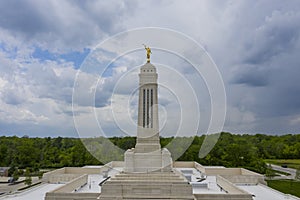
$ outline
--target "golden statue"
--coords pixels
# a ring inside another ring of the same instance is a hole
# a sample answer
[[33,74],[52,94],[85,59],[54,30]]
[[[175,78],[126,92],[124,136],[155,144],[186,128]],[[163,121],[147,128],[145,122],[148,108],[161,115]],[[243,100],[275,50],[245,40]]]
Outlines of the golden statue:
[[147,53],[147,62],[150,63],[150,54],[152,54],[150,47],[147,47],[144,43],[143,46],[144,46]]

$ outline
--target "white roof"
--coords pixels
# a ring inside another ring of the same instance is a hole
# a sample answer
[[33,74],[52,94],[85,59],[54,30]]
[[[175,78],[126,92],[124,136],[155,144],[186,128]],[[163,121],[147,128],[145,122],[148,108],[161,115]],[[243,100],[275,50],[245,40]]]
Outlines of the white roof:
[[[201,172],[194,168],[175,168],[179,171],[183,170],[185,172],[184,176],[190,176],[194,194],[218,194],[225,193],[219,187],[216,182],[216,176],[206,176],[205,175],[206,179],[198,183]],[[286,199],[293,200],[300,200],[299,198],[289,195],[284,194],[276,190],[274,190],[264,185],[258,184],[260,185],[238,185],[236,186],[253,195],[253,200],[282,200]],[[57,188],[62,186],[62,184],[46,184],[46,183],[25,191],[17,194],[9,195],[0,198],[0,200],[18,200],[39,199],[43,200],[46,193],[51,191]],[[88,181],[86,185],[75,192],[85,193],[86,192],[97,193],[101,192],[101,188],[99,184],[104,178],[102,174],[92,174],[88,176]],[[115,168],[108,171],[108,176],[112,176],[122,171],[122,168]],[[207,187],[201,187],[206,184],[207,184]]]
[[[216,182],[216,176],[205,176],[206,179],[200,182],[198,182],[200,177],[201,177],[201,172],[194,168],[176,168],[177,170],[181,172],[189,171],[193,172],[191,174],[187,173],[183,175],[189,176],[190,174],[191,178],[191,182],[190,182],[193,186],[193,194],[218,194],[225,193],[225,191],[220,189]],[[199,187],[195,186],[198,184],[207,184],[207,187]]]
[[93,175],[88,175],[88,180],[87,184],[75,192],[80,193],[100,193],[101,191],[101,187],[100,189],[99,183],[103,181],[105,178],[101,175],[95,174],[91,174]]
[[[88,174],[88,179],[87,184],[75,192],[80,193],[100,193],[101,191],[101,187],[99,186],[99,182],[100,183],[105,179],[102,174],[90,174],[89,176]],[[116,174],[120,173],[121,170],[122,172],[122,168],[112,168],[114,169],[110,169],[108,173],[108,176],[114,176]]]

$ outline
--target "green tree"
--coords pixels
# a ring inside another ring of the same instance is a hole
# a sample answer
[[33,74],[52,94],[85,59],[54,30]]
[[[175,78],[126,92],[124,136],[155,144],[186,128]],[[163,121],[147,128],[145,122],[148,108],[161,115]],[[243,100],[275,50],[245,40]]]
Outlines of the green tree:
[[25,177],[26,175],[25,184],[27,185],[31,185],[32,183],[32,179],[30,175],[30,174],[32,170],[28,167],[27,167],[25,171]]
[[12,175],[16,172],[14,171],[17,171],[17,169],[14,165],[10,167],[8,171],[8,176],[14,176]]
[[267,174],[265,174],[268,179],[271,179],[276,175],[270,164],[267,166],[266,173]]
[[15,170],[13,174],[13,180],[16,181],[19,179],[19,175],[18,170]]
[[25,182],[26,185],[31,185],[32,183],[32,179],[29,175],[29,177],[26,177]]

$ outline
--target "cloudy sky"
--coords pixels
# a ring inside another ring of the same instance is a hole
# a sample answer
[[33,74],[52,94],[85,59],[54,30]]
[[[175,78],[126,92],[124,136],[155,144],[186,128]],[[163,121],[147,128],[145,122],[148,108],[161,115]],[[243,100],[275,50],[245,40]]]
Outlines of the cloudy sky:
[[[11,0],[9,1],[0,1],[0,135],[37,136],[56,136],[78,137],[74,122],[73,115],[77,117],[77,127],[88,136],[97,136],[97,129],[89,117],[92,115],[96,117],[107,136],[122,134],[134,135],[136,114],[137,96],[134,92],[138,84],[138,67],[145,62],[143,49],[130,53],[113,62],[102,80],[98,70],[82,70],[83,61],[93,52],[98,57],[97,69],[104,69],[113,52],[99,51],[95,53],[95,49],[100,43],[121,32],[144,27],[157,27],[173,30],[186,35],[202,45],[216,64],[224,82],[227,101],[225,106],[227,110],[225,124],[223,130],[235,133],[260,133],[275,134],[300,133],[300,4],[299,0],[273,0],[213,1],[209,0],[195,1],[127,1],[39,1],[29,0],[19,1]],[[186,66],[183,60],[167,59],[170,55],[160,51],[153,51],[153,62],[162,64],[158,67],[161,96],[159,96],[161,106],[160,111],[162,121],[166,122],[165,135],[172,135],[173,128],[178,128],[178,118],[183,111],[178,108],[177,96],[187,91],[183,83],[178,85],[178,94],[166,86],[175,82],[166,69],[174,67],[179,74],[190,82],[200,102],[201,120],[203,127],[198,130],[205,132],[210,108],[209,92],[202,80],[194,81],[193,71],[188,68],[176,68],[176,65]],[[86,91],[94,91],[94,102],[90,103]],[[72,98],[75,86],[77,98],[72,110]],[[115,103],[115,113],[111,114],[111,105]],[[124,112],[128,114],[132,125],[128,126],[127,116]],[[74,81],[80,79],[80,84],[74,86]],[[122,108],[122,101],[129,109]],[[125,84],[119,84],[121,78]],[[166,62],[172,60],[177,63]],[[188,99],[183,100],[186,104]]]

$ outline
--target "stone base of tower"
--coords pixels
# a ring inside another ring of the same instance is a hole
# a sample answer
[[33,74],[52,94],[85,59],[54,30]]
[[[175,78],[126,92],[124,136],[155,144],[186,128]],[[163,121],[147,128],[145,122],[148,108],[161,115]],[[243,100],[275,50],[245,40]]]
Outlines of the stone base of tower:
[[192,187],[184,177],[178,173],[174,172],[163,172],[141,173],[122,173],[115,176],[102,185],[101,194],[98,199],[103,200],[109,200],[113,199],[124,200],[147,200],[151,199],[164,200],[194,200],[193,192]]
[[151,152],[147,153],[143,153],[135,152],[135,149],[130,149],[125,152],[125,163],[124,172],[127,173],[133,173],[137,172],[141,173],[142,172],[146,173],[153,172],[168,172],[172,171],[172,160],[170,152],[165,148]]

